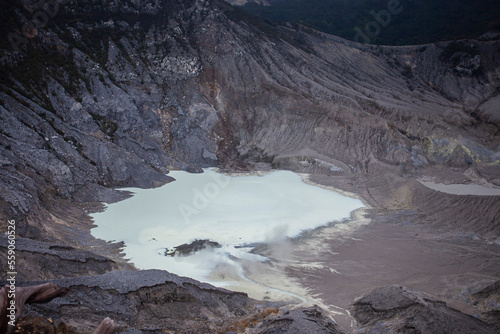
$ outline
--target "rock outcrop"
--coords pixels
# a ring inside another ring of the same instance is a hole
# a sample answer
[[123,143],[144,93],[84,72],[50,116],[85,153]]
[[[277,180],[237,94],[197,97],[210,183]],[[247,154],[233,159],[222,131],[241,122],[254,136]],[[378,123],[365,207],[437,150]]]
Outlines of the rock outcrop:
[[[30,330],[47,328],[45,332],[70,333],[91,333],[105,316],[112,318],[101,322],[100,327],[118,328],[120,333],[161,333],[165,332],[200,333],[247,333],[258,334],[281,333],[320,333],[341,334],[347,332],[334,322],[319,307],[284,307],[277,309],[278,304],[260,302],[250,299],[244,293],[232,292],[158,270],[140,271],[116,271],[101,275],[58,280],[37,287],[51,287],[52,295],[58,298],[49,303],[26,305],[25,317],[19,323],[19,333],[31,333]],[[496,333],[495,323],[487,323],[448,307],[445,303],[426,294],[399,286],[390,286],[376,289],[357,299],[353,305],[352,314],[357,324],[357,333],[378,333],[390,331],[396,333]],[[497,285],[493,285],[471,296],[493,319],[491,308],[498,296],[491,295]],[[30,303],[38,302],[30,299]]]
[[[117,247],[112,247],[108,245],[101,245],[101,249],[100,253],[107,254],[108,256],[99,255],[93,252],[59,244],[47,243],[29,239],[21,238],[16,239],[16,249],[15,254],[16,261],[17,279],[20,281],[29,281],[35,279],[43,280],[102,274],[109,271],[126,268],[131,270],[132,266],[118,261],[112,260],[112,258],[119,258],[114,250]],[[7,258],[8,246],[7,238],[4,236],[0,236],[0,255],[5,259]]]
[[150,271],[115,271],[99,276],[87,276],[58,280],[53,283],[69,289],[67,296],[45,305],[30,306],[27,316],[40,316],[49,317],[80,333],[91,332],[103,317],[110,317],[124,331],[131,329],[142,330],[148,332],[159,332],[163,330],[180,331],[187,333],[216,332],[221,328],[250,314],[254,306],[245,294],[227,291],[186,278],[179,277],[163,271],[152,270]]
[[476,306],[478,310],[482,312],[482,316],[487,322],[492,324],[498,330],[500,330],[500,282],[498,281],[474,293],[470,296],[470,300],[474,306]]
[[345,333],[333,321],[329,320],[327,315],[318,307],[312,307],[308,308],[298,308],[286,311],[279,315],[270,317],[257,326],[255,330],[249,332],[252,333],[266,334],[277,333],[302,334],[304,333],[331,334],[340,334]]
[[157,270],[145,271],[115,271],[99,276],[90,276],[58,280],[53,283],[70,290],[67,295],[44,305],[29,305],[24,323],[40,322],[44,319],[51,318],[54,328],[64,328],[79,333],[90,333],[104,317],[111,317],[121,333],[162,333],[166,332],[185,333],[216,333],[243,332],[247,330],[252,333],[341,333],[322,311],[316,308],[279,311],[273,304],[267,305],[248,298],[246,294],[230,291]]
[[385,332],[398,333],[483,333],[495,333],[494,328],[478,319],[447,307],[445,303],[435,299],[429,295],[398,286],[391,286],[377,289],[372,291],[355,301],[353,308],[353,316],[359,322],[359,333],[381,333]]

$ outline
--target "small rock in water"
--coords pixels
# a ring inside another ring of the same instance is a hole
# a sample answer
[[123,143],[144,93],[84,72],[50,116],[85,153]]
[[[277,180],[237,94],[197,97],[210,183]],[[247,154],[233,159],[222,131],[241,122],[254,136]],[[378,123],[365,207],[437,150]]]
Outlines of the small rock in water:
[[194,164],[190,164],[186,169],[187,172],[197,174],[203,173],[203,169],[199,166]]
[[173,256],[177,254],[180,255],[187,255],[192,254],[209,247],[215,248],[219,248],[222,246],[217,242],[211,241],[206,239],[200,240],[197,239],[189,244],[183,244],[172,249],[167,249],[165,252],[165,256]]

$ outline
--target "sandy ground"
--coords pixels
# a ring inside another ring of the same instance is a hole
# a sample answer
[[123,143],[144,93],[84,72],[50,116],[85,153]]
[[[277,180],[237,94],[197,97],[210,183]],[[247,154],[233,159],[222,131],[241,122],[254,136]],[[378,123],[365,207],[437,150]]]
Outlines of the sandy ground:
[[[304,263],[317,263],[316,267],[305,270],[292,266],[287,267],[287,274],[299,280],[302,286],[308,289],[309,293],[321,299],[324,304],[334,309],[343,308],[348,310],[356,298],[376,287],[391,285],[400,285],[430,294],[446,302],[451,307],[472,315],[477,311],[464,300],[470,293],[500,279],[500,246],[487,244],[477,241],[457,238],[450,236],[439,236],[423,232],[414,227],[393,225],[388,223],[375,222],[361,227],[350,235],[339,238],[330,239],[320,230],[296,249],[294,255],[301,258]],[[334,319],[343,327],[352,330],[350,316],[334,315]],[[313,252],[314,244],[323,243],[322,249],[318,252]],[[312,248],[307,251],[310,243]]]

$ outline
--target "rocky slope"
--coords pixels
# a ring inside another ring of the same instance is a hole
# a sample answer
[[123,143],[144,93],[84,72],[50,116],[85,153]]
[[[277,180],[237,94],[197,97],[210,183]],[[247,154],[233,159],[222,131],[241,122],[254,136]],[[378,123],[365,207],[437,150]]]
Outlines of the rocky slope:
[[[8,47],[2,50],[3,74],[2,97],[2,205],[4,217],[19,218],[21,234],[51,239],[65,233],[46,230],[38,217],[55,221],[56,203],[111,200],[108,186],[154,187],[170,180],[163,175],[170,168],[185,168],[190,164],[236,168],[251,168],[257,163],[271,163],[274,167],[321,173],[362,174],[373,173],[373,163],[395,166],[399,175],[409,174],[433,164],[444,164],[463,171],[471,167],[498,184],[498,132],[499,42],[465,41],[413,47],[379,47],[357,44],[302,28],[274,27],[258,22],[257,26],[238,17],[223,3],[205,1],[133,3],[91,4],[75,1],[61,6],[50,25],[34,30],[25,48],[18,51]],[[20,20],[36,13],[36,4],[26,1],[17,10]],[[78,12],[90,13],[81,19]]]
[[232,5],[238,6],[242,6],[246,4],[247,3],[256,3],[262,5],[268,6],[269,4],[269,2],[265,0],[228,0],[226,2]]
[[[316,174],[317,180],[337,180],[337,187],[357,193],[374,208],[371,213],[412,211],[415,224],[450,231],[466,232],[493,241],[499,237],[500,203],[498,196],[484,197],[445,195],[427,189],[413,178],[425,176],[445,182],[478,182],[489,186],[500,185],[500,41],[463,41],[404,47],[361,45],[299,26],[273,26],[240,15],[223,1],[190,0],[186,1],[66,1],[54,8],[42,7],[36,1],[22,0],[4,4],[2,30],[18,39],[2,42],[0,94],[0,220],[4,231],[8,219],[16,220],[23,280],[38,280],[102,274],[110,270],[128,268],[118,257],[116,247],[93,239],[88,232],[91,226],[87,212],[103,209],[101,203],[124,199],[129,194],[111,190],[115,187],[155,187],[173,180],[164,174],[170,170],[217,166],[230,170],[248,170],[272,167]],[[2,238],[1,253],[6,253],[6,240]],[[46,22],[37,21],[42,13],[46,13]],[[61,270],[62,263],[70,265],[70,271]]]
[[476,318],[465,315],[455,310],[446,307],[446,304],[427,295],[402,287],[392,286],[375,290],[357,300],[354,304],[354,315],[362,328],[361,333],[379,333],[384,332],[407,333],[496,333],[494,329]]
[[[217,165],[233,168],[266,161],[277,167],[320,172],[370,173],[370,162],[378,161],[398,167],[401,175],[435,163],[446,164],[461,170],[496,163],[498,142],[498,42],[479,43],[475,41],[401,48],[358,45],[302,28],[259,26],[261,30],[239,18],[232,18],[231,8],[202,1],[153,3],[146,6],[69,3],[61,7],[53,19],[56,26],[36,30],[25,51],[16,52],[10,47],[3,50],[2,135],[2,199],[4,216],[27,218],[30,223],[19,227],[24,235],[54,237],[57,233],[45,232],[36,221],[55,200],[88,201],[108,200],[106,186],[156,186],[168,181],[164,174],[170,167],[181,168],[192,162],[202,166]],[[17,12],[27,20],[37,11],[29,1]],[[76,12],[90,12],[87,20],[80,21]]]
[[498,281],[472,294],[470,298],[473,304],[482,312],[489,323],[493,324],[496,330],[500,330],[500,281]]

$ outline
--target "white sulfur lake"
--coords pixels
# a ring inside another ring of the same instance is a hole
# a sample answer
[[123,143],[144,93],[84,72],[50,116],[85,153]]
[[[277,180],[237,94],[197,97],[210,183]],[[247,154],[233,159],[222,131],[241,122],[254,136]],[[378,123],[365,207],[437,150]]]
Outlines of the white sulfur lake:
[[[124,241],[124,254],[138,269],[163,269],[179,275],[218,285],[209,278],[218,266],[232,266],[235,272],[244,277],[239,261],[267,261],[265,257],[251,252],[254,244],[279,242],[286,239],[297,237],[303,232],[334,222],[349,219],[353,211],[364,206],[360,200],[342,195],[334,191],[305,183],[300,175],[287,171],[276,171],[262,175],[228,176],[206,168],[202,174],[193,174],[181,171],[172,171],[169,175],[177,180],[155,189],[123,189],[134,192],[133,196],[123,201],[108,205],[104,212],[92,214],[96,227],[91,230],[92,236],[108,241]],[[190,243],[197,239],[218,242],[221,248],[208,248],[188,256],[165,256],[165,251],[186,243]]]

